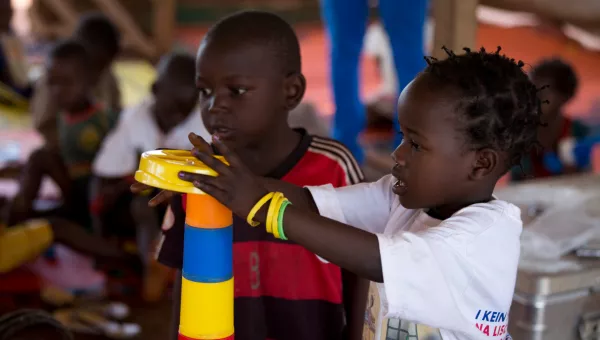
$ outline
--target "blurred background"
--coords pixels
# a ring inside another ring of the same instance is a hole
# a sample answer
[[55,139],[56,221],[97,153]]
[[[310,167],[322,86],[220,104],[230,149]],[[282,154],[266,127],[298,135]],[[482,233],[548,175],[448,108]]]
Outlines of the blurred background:
[[[123,109],[136,105],[147,96],[155,79],[155,65],[162,55],[175,51],[185,51],[194,54],[207,28],[224,15],[243,9],[260,9],[275,12],[292,23],[300,40],[303,69],[308,85],[306,95],[293,123],[311,129],[318,134],[329,134],[336,109],[330,78],[330,44],[318,0],[0,0],[0,19],[2,23],[2,72],[9,73],[12,84],[4,81],[0,90],[0,197],[7,203],[19,192],[19,178],[31,152],[45,143],[30,111],[36,82],[44,76],[47,53],[55,41],[72,35],[82,15],[92,12],[100,12],[117,27],[121,35],[121,49],[110,68],[116,79]],[[558,112],[570,124],[576,122],[585,128],[585,136],[567,132],[550,137],[547,150],[553,151],[554,158],[546,154],[539,160],[542,169],[531,176],[507,175],[501,186],[539,177],[579,176],[585,179],[578,186],[594,187],[588,176],[600,170],[600,151],[596,146],[600,132],[600,0],[432,0],[428,5],[422,30],[413,33],[422,40],[423,53],[444,57],[443,45],[459,52],[464,47],[494,49],[501,45],[503,53],[525,62],[525,72],[532,72],[540,63],[561,62],[557,69],[550,68],[546,76],[559,83],[574,82],[571,95],[565,97]],[[148,339],[166,339],[168,328],[170,271],[161,268],[154,297],[143,296],[140,275],[124,268],[100,270],[88,258],[73,250],[63,247],[48,255],[32,258],[30,262],[0,272],[0,315],[22,307],[34,307],[51,311],[74,331],[77,339],[101,339],[113,336],[106,329],[110,320],[127,320],[119,327],[120,336]],[[358,72],[361,101],[366,104],[366,119],[360,133],[353,137],[364,156],[363,166],[369,178],[374,179],[389,171],[391,161],[388,155],[393,146],[395,100],[403,79],[414,75],[395,72],[393,50],[387,30],[381,25],[379,4],[376,0],[369,2],[369,24],[364,35]],[[39,206],[61,200],[57,184],[44,178],[39,189]],[[597,233],[583,237],[575,232],[566,236],[578,239],[550,261],[559,264],[559,258],[593,242]],[[521,203],[525,212],[536,217],[549,208],[550,203],[541,204],[535,199],[546,192],[530,194],[531,202]],[[574,339],[580,336],[584,313],[582,306],[571,323],[562,325]],[[597,285],[596,281],[571,290],[588,290]],[[597,232],[600,218],[588,222]],[[600,277],[600,272],[587,271],[593,278]],[[581,269],[583,265],[577,263],[567,270]],[[506,189],[513,197],[525,196]],[[554,276],[563,269],[551,269]],[[558,185],[543,184],[544,188]]]

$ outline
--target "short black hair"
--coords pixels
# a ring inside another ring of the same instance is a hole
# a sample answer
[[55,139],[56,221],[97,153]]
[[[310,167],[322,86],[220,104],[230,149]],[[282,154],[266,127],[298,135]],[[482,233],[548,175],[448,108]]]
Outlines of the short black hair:
[[120,41],[121,36],[119,31],[115,25],[105,15],[98,13],[89,13],[82,16],[77,25],[75,31],[75,36],[83,40],[87,43],[94,45],[98,45],[107,51],[110,55],[115,56],[119,53]]
[[204,37],[204,41],[209,41],[216,39],[224,42],[258,44],[267,48],[271,49],[282,70],[286,75],[301,72],[301,60],[300,47],[297,35],[291,25],[282,18],[275,14],[263,11],[253,10],[248,10],[235,13],[225,17],[212,26]]
[[545,78],[552,82],[551,84],[547,84],[550,88],[565,96],[567,100],[572,98],[576,93],[578,86],[578,78],[572,66],[559,58],[553,58],[544,60],[534,66],[531,72],[531,77],[536,77]]
[[161,58],[157,66],[157,73],[159,78],[163,78],[163,77],[171,79],[178,83],[189,84],[195,84],[195,59],[192,55],[184,53],[173,53],[165,55]]
[[523,156],[539,145],[536,132],[541,125],[541,103],[538,96],[538,90],[523,70],[524,63],[510,58],[500,53],[501,47],[489,54],[483,47],[476,53],[465,47],[465,54],[458,55],[443,46],[448,58],[439,61],[432,57],[425,57],[428,65],[424,72],[432,75],[445,84],[449,84],[459,89],[460,95],[457,111],[459,115],[459,126],[466,133],[468,146],[473,149],[488,148],[506,152],[509,158],[510,166],[518,164]]
[[49,59],[67,59],[75,61],[79,63],[86,70],[89,68],[91,60],[89,52],[82,43],[76,40],[72,39],[67,39],[58,42],[52,46],[49,55]]
[[61,335],[63,340],[72,340],[73,336],[69,330],[49,314],[40,310],[25,309],[6,314],[0,318],[0,340],[9,340],[14,338],[18,333],[31,327],[42,326],[53,328]]

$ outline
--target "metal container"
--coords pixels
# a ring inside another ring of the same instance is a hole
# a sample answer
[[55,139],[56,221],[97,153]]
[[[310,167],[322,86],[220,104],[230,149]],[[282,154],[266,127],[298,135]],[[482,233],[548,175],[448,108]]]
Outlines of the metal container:
[[[569,340],[581,339],[580,333],[590,334],[582,320],[583,315],[589,315],[587,323],[593,325],[599,320],[593,316],[595,311],[600,311],[600,295],[595,294],[594,287],[600,286],[600,261],[594,260],[582,270],[570,272],[553,274],[542,274],[519,271],[512,305],[509,316],[509,333],[514,339],[533,340]],[[599,339],[596,337],[588,337],[588,339]]]
[[[573,255],[569,255],[564,258],[573,261],[580,265],[580,269],[548,274],[519,269],[514,296],[509,316],[509,334],[516,340],[551,340],[600,339],[600,290],[596,291],[600,286],[600,260],[579,258]],[[520,184],[498,191],[498,196],[509,201],[522,190],[530,190],[534,187],[544,188],[547,192],[548,188],[555,188],[558,194],[556,199],[560,201],[560,192],[566,188],[600,192],[600,178],[595,176],[588,175],[541,181],[536,181],[526,184]],[[536,210],[536,202],[532,202],[532,206],[526,207],[520,204],[524,215]],[[524,221],[532,221],[532,216],[523,216]]]

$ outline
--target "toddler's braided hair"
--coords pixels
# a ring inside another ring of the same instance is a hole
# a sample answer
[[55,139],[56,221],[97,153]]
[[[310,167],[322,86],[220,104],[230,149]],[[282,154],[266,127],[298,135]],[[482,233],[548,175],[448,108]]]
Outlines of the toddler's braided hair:
[[435,76],[444,84],[451,84],[457,87],[461,92],[457,109],[459,117],[459,128],[463,130],[467,138],[466,142],[470,149],[490,148],[506,152],[509,157],[510,166],[518,164],[522,156],[538,145],[537,130],[541,125],[541,103],[538,97],[538,90],[523,70],[524,63],[510,58],[500,53],[500,46],[494,53],[488,53],[483,47],[476,53],[465,47],[465,54],[457,55],[452,51],[443,47],[449,58],[438,60],[432,57],[424,57],[428,65],[424,72]]
[[5,315],[0,318],[0,340],[11,340],[21,332],[31,327],[44,327],[55,330],[57,335],[61,335],[63,340],[73,340],[72,334],[58,321],[49,314],[41,310],[23,309]]

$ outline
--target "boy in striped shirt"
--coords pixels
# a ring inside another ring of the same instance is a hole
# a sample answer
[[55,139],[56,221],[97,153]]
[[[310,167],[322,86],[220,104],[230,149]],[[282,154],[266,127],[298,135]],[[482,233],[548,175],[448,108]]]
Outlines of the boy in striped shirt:
[[[301,72],[299,41],[290,25],[276,15],[255,11],[245,11],[226,17],[210,29],[200,46],[196,63],[196,84],[200,91],[200,109],[206,128],[243,156],[244,162],[254,173],[302,186],[328,184],[339,187],[362,182],[363,175],[351,153],[340,143],[329,139],[309,135],[303,129],[292,129],[288,124],[288,114],[301,100],[305,91],[305,79]],[[236,339],[251,340],[279,339],[286,340],[304,339],[327,340],[347,338],[348,334],[360,335],[368,285],[325,261],[295,243],[276,239],[259,228],[247,228],[245,220],[234,216],[235,332]],[[165,265],[179,269],[183,267],[183,240],[186,200],[186,195],[176,195],[170,201],[175,222],[167,227],[158,254],[158,260]],[[175,316],[179,309],[180,285],[176,283]],[[174,329],[172,334],[175,339],[178,331]],[[139,189],[144,186],[136,185],[133,189]],[[179,325],[177,317],[173,325]]]

